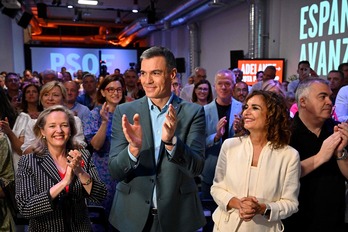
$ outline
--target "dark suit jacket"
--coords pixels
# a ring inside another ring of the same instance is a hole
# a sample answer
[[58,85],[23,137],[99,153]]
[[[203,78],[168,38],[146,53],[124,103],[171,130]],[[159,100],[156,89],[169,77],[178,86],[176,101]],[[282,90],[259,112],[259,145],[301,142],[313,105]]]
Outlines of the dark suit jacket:
[[[205,224],[205,220],[194,177],[201,173],[204,165],[205,134],[205,121],[203,108],[196,104],[186,102],[174,95],[172,103],[177,113],[177,126],[175,134],[178,139],[175,150],[170,158],[162,142],[157,165],[155,164],[153,135],[147,97],[128,103],[119,105],[116,109],[113,117],[111,147],[109,155],[109,169],[112,176],[118,180],[115,196],[109,220],[112,225],[122,232],[142,232],[148,217],[151,205],[154,186],[156,185],[156,189],[159,221],[162,231],[169,232],[190,232],[195,231]],[[132,124],[134,113],[140,113],[140,122],[143,132],[143,141],[138,162],[134,163],[129,157],[128,150],[128,143],[122,131],[121,118],[124,113]]]
[[[21,158],[18,165],[18,171],[16,177],[16,198],[19,210],[24,217],[29,219],[29,231],[85,231],[91,232],[91,226],[85,201],[86,198],[92,201],[99,202],[105,198],[106,194],[106,187],[100,180],[94,165],[90,163],[89,173],[93,180],[93,188],[89,196],[76,176],[69,186],[69,191],[67,195],[64,189],[57,198],[53,199],[50,197],[49,190],[52,186],[56,184],[61,180],[56,167],[52,158],[48,153],[39,156],[34,154],[24,155]],[[81,150],[85,164],[87,169],[89,153],[85,150]]]

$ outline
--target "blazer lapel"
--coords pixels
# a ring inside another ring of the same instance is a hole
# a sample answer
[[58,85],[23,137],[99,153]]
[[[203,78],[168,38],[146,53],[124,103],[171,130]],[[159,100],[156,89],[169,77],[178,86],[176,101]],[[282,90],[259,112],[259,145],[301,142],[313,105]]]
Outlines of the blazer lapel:
[[143,143],[143,149],[150,150],[148,151],[152,154],[153,160],[154,167],[155,165],[154,148],[153,150],[154,145],[152,127],[150,115],[149,108],[147,100],[149,98],[143,96],[142,101],[140,101],[139,109],[140,115],[140,123],[142,127],[143,137],[144,142]]
[[173,105],[176,112],[177,118],[178,121],[179,119],[180,113],[182,106],[180,103],[182,102],[182,99],[181,99],[175,95],[174,94],[171,104]]
[[234,135],[233,125],[234,119],[234,115],[242,113],[241,112],[241,103],[237,102],[239,101],[234,100],[233,96],[232,98],[231,105],[230,115],[229,124],[229,137],[233,137]]
[[47,151],[43,156],[36,156],[36,160],[38,165],[41,169],[41,171],[47,175],[54,183],[58,183],[61,179],[58,173],[58,170],[54,163],[53,159],[52,158]]

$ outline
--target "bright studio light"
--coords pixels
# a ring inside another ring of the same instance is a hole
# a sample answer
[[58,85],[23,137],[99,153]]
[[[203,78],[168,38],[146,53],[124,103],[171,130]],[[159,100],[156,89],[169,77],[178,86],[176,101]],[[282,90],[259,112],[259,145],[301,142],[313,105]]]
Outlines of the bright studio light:
[[85,5],[98,5],[98,1],[96,0],[78,0],[78,4]]

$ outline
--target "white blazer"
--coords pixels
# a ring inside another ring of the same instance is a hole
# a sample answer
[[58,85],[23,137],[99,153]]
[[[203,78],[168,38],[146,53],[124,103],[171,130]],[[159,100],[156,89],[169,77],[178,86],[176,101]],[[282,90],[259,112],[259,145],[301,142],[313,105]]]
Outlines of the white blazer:
[[[213,215],[213,220],[215,224],[214,231],[256,231],[260,232],[267,231],[283,231],[283,226],[280,220],[289,216],[298,211],[298,201],[300,170],[300,160],[298,152],[293,148],[289,146],[279,149],[272,149],[269,142],[262,150],[258,162],[256,173],[256,183],[250,183],[250,175],[253,152],[253,147],[249,136],[228,139],[223,143],[217,164],[214,181],[213,185],[211,189],[211,194],[218,206]],[[255,196],[260,202],[269,204],[271,208],[271,214],[268,222],[262,215],[256,215],[251,221],[247,222],[240,220],[238,209],[227,210],[227,206],[230,199],[234,197],[239,198],[248,196],[248,191],[251,184],[255,192]]]

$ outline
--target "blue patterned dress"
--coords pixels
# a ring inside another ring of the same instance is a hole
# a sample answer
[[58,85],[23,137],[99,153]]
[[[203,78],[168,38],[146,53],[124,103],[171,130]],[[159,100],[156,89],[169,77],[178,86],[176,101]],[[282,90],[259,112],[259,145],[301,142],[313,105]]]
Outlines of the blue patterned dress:
[[[102,206],[106,209],[107,217],[108,218],[111,208],[115,192],[116,185],[116,181],[112,179],[111,175],[109,174],[108,165],[109,153],[111,137],[112,122],[112,118],[113,114],[109,112],[109,123],[108,121],[106,136],[105,141],[102,147],[99,151],[94,151],[92,157],[93,162],[97,168],[100,179],[104,182],[107,188],[107,195],[105,199],[102,203]],[[89,143],[97,132],[101,125],[102,121],[100,114],[101,106],[96,106],[91,112],[89,119],[85,122],[85,126],[84,131],[86,139]]]

